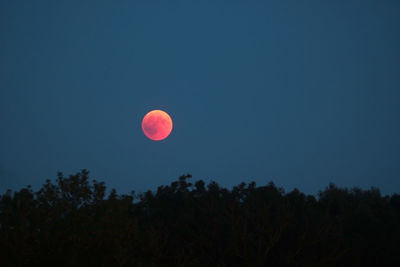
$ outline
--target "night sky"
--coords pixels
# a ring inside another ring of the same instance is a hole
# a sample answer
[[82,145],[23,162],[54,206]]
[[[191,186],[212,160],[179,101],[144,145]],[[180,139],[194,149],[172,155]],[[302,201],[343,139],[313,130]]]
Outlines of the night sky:
[[[375,185],[385,194],[400,192],[400,1],[345,0],[341,1],[250,1],[172,1],[56,1],[52,0],[32,1],[1,0],[0,9],[0,194],[7,189],[19,190],[30,183],[36,190],[48,179],[54,179],[58,170],[70,175],[86,167],[96,179],[121,192],[142,192],[171,182],[183,173],[191,173],[195,179],[213,180],[226,187],[253,180],[262,185],[270,181],[289,190],[296,187],[307,193],[316,193],[332,182],[340,186],[368,188]],[[162,109],[170,114],[175,124],[168,139],[158,142],[146,138],[141,129],[141,119],[151,109]]]

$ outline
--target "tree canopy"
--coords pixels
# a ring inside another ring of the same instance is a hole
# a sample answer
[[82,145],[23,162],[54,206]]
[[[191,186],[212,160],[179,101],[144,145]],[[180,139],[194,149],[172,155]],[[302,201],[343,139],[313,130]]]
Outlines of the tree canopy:
[[307,195],[296,189],[288,193],[271,183],[258,187],[254,182],[238,184],[231,189],[223,188],[215,182],[206,183],[201,180],[191,183],[191,175],[184,175],[169,185],[161,186],[154,192],[150,191],[140,194],[119,194],[114,190],[108,191],[104,183],[89,178],[89,171],[83,171],[66,177],[60,172],[54,182],[49,180],[35,193],[30,186],[15,192],[8,191],[0,197],[0,246],[2,266],[47,266],[218,266],[400,266],[400,195],[382,196],[378,189],[372,188],[368,190],[340,188],[331,184],[317,196]]

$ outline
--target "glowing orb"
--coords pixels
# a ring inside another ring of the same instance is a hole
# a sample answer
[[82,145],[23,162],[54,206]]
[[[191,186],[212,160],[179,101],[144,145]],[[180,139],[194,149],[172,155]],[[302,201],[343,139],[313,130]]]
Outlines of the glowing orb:
[[145,135],[150,139],[155,141],[159,141],[164,139],[168,137],[171,132],[173,127],[173,123],[171,117],[165,112],[161,110],[154,110],[147,113],[144,117],[142,121],[142,129]]

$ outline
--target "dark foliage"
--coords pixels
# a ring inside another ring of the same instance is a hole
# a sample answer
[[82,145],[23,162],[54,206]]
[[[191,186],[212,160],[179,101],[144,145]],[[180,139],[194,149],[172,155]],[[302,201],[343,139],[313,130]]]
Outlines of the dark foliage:
[[35,192],[29,187],[16,192],[8,192],[0,197],[0,238],[1,266],[221,266],[400,266],[400,195],[382,196],[378,190],[342,189],[331,184],[317,197],[306,195],[296,190],[286,193],[272,183],[257,187],[255,183],[241,184],[230,190],[221,187],[213,181],[207,185],[201,180],[193,184],[189,182],[191,175],[184,175],[168,186],[160,186],[156,192],[149,191],[143,194],[119,195],[114,189],[107,195],[104,183],[90,180],[88,172],[84,171],[65,178],[60,172],[56,182],[47,181],[39,191]]

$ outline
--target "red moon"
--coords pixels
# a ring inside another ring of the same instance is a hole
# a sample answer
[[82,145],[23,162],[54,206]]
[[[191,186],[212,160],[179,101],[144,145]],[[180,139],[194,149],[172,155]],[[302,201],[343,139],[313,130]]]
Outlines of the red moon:
[[173,127],[173,123],[171,117],[165,112],[161,110],[154,110],[147,113],[144,117],[142,121],[142,129],[145,135],[150,139],[155,141],[159,141],[164,139],[168,137],[171,132]]

